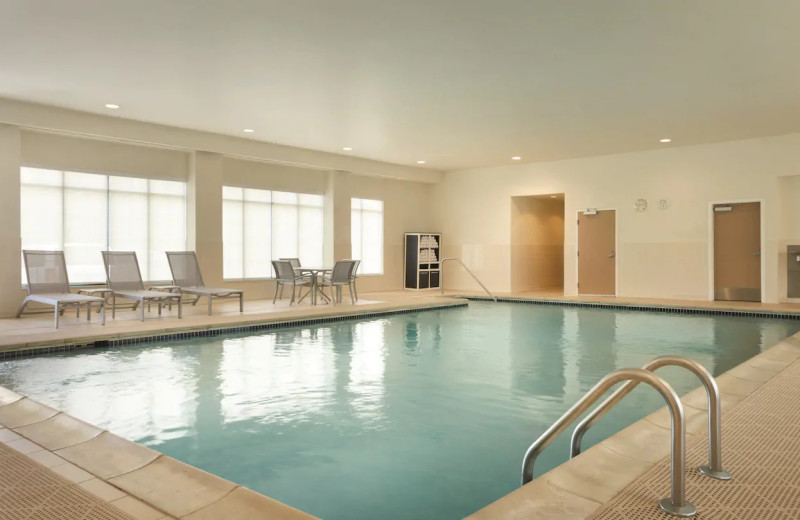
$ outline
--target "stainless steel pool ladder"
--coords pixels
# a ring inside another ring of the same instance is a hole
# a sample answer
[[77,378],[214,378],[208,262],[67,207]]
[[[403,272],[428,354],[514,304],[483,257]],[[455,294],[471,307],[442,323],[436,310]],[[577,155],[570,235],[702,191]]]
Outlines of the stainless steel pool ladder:
[[638,368],[626,368],[612,372],[603,378],[530,446],[524,456],[522,467],[522,485],[532,481],[535,459],[547,446],[606,392],[610,388],[623,381],[634,381],[647,383],[657,390],[667,403],[671,418],[671,496],[663,499],[658,503],[664,511],[675,516],[690,517],[696,514],[696,507],[685,499],[685,424],[683,407],[679,398],[671,386],[653,372]]
[[[677,356],[660,356],[645,364],[642,368],[651,372],[665,366],[676,366],[684,368],[692,372],[700,378],[706,390],[708,401],[708,407],[709,463],[699,468],[702,473],[712,478],[723,480],[731,480],[731,474],[722,468],[721,423],[721,400],[718,387],[712,375],[700,364],[693,360]],[[577,456],[581,451],[581,445],[582,439],[588,429],[592,426],[638,385],[637,381],[631,380],[620,387],[581,421],[572,433],[570,458]]]
[[448,258],[443,258],[440,263],[441,263],[441,281],[440,279],[441,294],[444,295],[444,264],[449,261],[456,261],[462,265],[462,266],[467,272],[483,289],[496,303],[497,299],[464,263],[460,258],[454,257],[450,257]]

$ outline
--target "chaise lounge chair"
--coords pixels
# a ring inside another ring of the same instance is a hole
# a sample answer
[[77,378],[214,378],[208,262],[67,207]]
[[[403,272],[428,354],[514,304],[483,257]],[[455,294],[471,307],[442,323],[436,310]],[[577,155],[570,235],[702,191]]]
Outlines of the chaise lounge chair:
[[102,254],[105,267],[108,288],[112,290],[112,317],[115,317],[116,303],[116,296],[138,301],[141,308],[140,320],[144,322],[144,304],[157,303],[159,316],[163,307],[168,305],[171,310],[172,303],[178,303],[178,318],[182,317],[181,295],[178,293],[164,292],[145,289],[142,279],[137,257],[135,251],[121,252],[103,251]]
[[77,307],[79,311],[81,305],[87,305],[87,320],[90,320],[92,304],[96,303],[100,305],[101,315],[101,324],[105,325],[105,299],[86,295],[74,294],[70,292],[64,253],[63,251],[49,251],[23,250],[23,255],[27,277],[27,297],[23,300],[16,317],[20,317],[27,304],[32,301],[54,306],[54,325],[57,329],[59,325],[59,317],[66,307]]
[[212,315],[212,302],[214,298],[225,299],[239,297],[239,310],[243,313],[243,291],[235,289],[207,287],[204,284],[195,251],[182,251],[180,252],[166,252],[172,275],[174,285],[179,287],[181,293],[199,297],[208,296],[208,315]]

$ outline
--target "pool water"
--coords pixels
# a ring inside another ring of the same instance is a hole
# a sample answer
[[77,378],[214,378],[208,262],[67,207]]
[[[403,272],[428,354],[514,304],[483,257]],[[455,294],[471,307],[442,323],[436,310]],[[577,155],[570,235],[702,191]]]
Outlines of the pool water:
[[[738,317],[685,315],[553,306],[474,302],[466,307],[279,330],[257,335],[221,337],[90,350],[0,362],[0,384],[128,438],[325,519],[454,519],[464,517],[519,487],[521,458],[530,443],[603,376],[619,367],[637,367],[661,354],[690,356],[718,375],[800,329],[800,321]],[[641,386],[591,430],[584,441],[584,449],[663,405],[655,390]],[[569,436],[565,433],[537,460],[536,476],[567,460]],[[670,367],[659,371],[681,395],[700,384],[692,375]]]

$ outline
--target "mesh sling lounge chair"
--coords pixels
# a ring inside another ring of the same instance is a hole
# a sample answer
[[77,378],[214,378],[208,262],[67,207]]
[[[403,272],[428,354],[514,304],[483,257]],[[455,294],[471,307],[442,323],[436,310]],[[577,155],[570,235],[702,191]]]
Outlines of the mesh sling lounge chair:
[[181,293],[197,296],[198,301],[201,296],[208,296],[208,306],[207,311],[208,315],[212,315],[212,302],[214,298],[225,299],[239,297],[239,311],[243,313],[243,291],[236,289],[206,287],[203,281],[195,251],[181,251],[179,252],[166,252],[173,280],[174,285],[179,287]]
[[105,324],[105,302],[103,298],[70,293],[64,251],[45,251],[23,250],[23,255],[27,277],[27,290],[28,294],[18,310],[17,317],[20,317],[27,304],[32,301],[54,306],[54,327],[58,328],[60,315],[66,307],[77,307],[79,311],[81,305],[87,305],[87,321],[91,316],[91,306],[95,303],[100,304],[101,316],[101,324]]
[[178,318],[182,318],[181,294],[150,290],[146,290],[143,283],[137,257],[135,251],[119,252],[103,251],[102,254],[105,267],[108,288],[112,291],[112,317],[115,317],[116,303],[116,296],[138,301],[140,305],[140,320],[144,322],[144,304],[157,303],[159,316],[163,307],[168,305],[170,310],[173,302],[178,303]]
[[301,292],[303,285],[312,289],[313,283],[311,278],[307,276],[301,276],[297,275],[290,261],[286,260],[273,260],[272,264],[276,274],[276,285],[275,294],[273,300],[273,305],[278,297],[278,291],[282,292],[284,285],[292,285],[292,295],[290,301],[290,307],[294,302],[296,297],[295,293],[297,287],[301,287]]
[[[331,293],[333,304],[341,303],[342,297],[342,287],[345,286],[351,287],[352,274],[356,265],[356,260],[341,260],[336,262],[330,276],[326,276],[319,282],[322,287],[331,287]],[[352,304],[356,303],[351,289],[350,295]]]

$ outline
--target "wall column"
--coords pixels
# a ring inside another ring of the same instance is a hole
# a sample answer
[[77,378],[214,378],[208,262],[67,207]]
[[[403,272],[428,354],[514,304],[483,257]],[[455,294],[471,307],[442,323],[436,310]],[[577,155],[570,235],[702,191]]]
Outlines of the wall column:
[[24,294],[21,290],[21,241],[20,218],[20,177],[21,155],[21,136],[18,127],[0,124],[0,184],[3,188],[0,192],[0,244],[0,300],[0,317],[14,317]]
[[222,208],[223,162],[223,155],[198,151],[190,155],[187,189],[187,248],[196,250],[206,286],[221,286],[223,278]]

